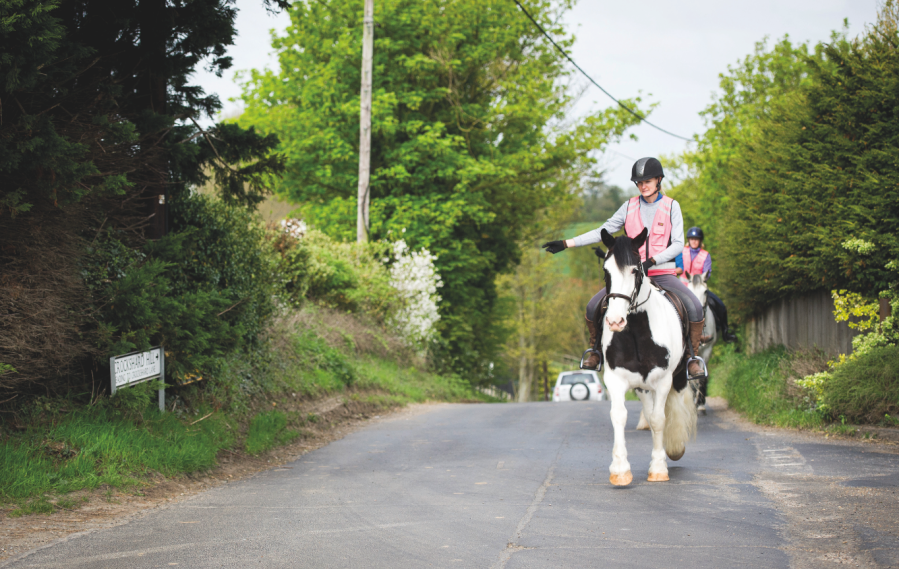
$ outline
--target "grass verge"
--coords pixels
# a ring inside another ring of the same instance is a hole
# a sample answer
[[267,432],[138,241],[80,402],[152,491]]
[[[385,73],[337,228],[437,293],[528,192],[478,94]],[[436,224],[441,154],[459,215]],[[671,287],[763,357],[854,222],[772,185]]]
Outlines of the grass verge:
[[89,404],[71,399],[38,399],[17,410],[12,420],[0,425],[0,507],[13,515],[45,513],[78,507],[78,499],[67,497],[68,493],[105,487],[119,489],[143,486],[154,476],[170,477],[212,469],[223,449],[257,455],[307,435],[308,429],[323,419],[314,409],[320,401],[328,400],[330,409],[381,410],[423,401],[494,401],[460,378],[431,373],[424,362],[376,328],[338,314],[320,311],[295,314],[275,325],[261,352],[227,362],[218,378],[169,392],[167,413],[154,409],[155,385],[143,384],[119,391],[114,398],[103,398]]
[[873,349],[835,368],[818,391],[802,388],[795,381],[828,369],[826,357],[819,352],[798,351],[790,352],[779,346],[751,356],[737,353],[733,344],[717,348],[711,367],[712,373],[709,385],[709,395],[727,398],[730,406],[756,423],[796,428],[823,429],[838,435],[866,435],[859,425],[890,427],[899,426],[899,348],[892,346]]
[[790,381],[789,372],[791,360],[790,354],[782,347],[774,348],[749,356],[737,352],[734,344],[726,344],[716,349],[710,368],[709,396],[723,396],[728,402],[730,407],[742,413],[755,423],[797,428],[822,428],[826,420]]

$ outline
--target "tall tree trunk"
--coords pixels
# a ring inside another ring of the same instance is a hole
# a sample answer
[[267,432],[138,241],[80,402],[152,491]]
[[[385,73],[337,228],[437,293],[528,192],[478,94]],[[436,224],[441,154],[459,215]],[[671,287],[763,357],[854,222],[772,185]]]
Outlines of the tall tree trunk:
[[[140,49],[142,58],[146,61],[146,71],[138,86],[138,94],[146,107],[155,114],[166,115],[167,89],[166,62],[166,48],[171,26],[167,12],[166,0],[140,0],[139,5],[140,31]],[[164,236],[166,231],[166,213],[168,169],[164,153],[150,151],[148,155],[146,176],[147,184],[144,194],[147,204],[147,216],[152,215],[147,236],[152,239],[158,239]],[[147,144],[156,145],[156,141]]]

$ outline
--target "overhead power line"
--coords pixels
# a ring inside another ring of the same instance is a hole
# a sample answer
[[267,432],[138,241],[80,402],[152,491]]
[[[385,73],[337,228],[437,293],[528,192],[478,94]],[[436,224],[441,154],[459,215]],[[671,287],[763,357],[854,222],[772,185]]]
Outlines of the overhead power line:
[[594,85],[622,108],[630,113],[646,124],[660,131],[673,137],[692,142],[693,139],[678,135],[664,129],[650,122],[646,118],[624,104],[613,96],[600,85],[581,68],[569,55],[566,51],[561,48],[545,30],[531,15],[518,0],[513,0],[521,10],[549,41],[570,63]]

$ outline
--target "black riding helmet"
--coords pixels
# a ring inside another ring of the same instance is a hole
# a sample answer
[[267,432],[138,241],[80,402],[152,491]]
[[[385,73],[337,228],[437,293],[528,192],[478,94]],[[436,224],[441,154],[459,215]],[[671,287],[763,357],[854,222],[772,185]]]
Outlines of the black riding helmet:
[[694,226],[689,229],[687,233],[687,239],[694,238],[701,240],[704,240],[704,234],[701,228]]
[[645,157],[636,161],[632,167],[632,173],[631,180],[636,183],[654,178],[664,178],[664,174],[662,166],[658,159],[651,157]]

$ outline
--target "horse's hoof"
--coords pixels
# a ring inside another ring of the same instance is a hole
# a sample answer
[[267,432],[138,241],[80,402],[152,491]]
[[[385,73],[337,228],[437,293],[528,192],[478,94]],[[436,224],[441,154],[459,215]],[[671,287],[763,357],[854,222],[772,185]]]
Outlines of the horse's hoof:
[[660,482],[669,481],[669,477],[667,473],[649,473],[648,480],[650,482]]
[[707,412],[706,405],[704,404],[697,406],[697,410],[701,415],[705,416]]
[[626,473],[622,474],[610,474],[610,483],[616,486],[624,486],[629,485],[632,481],[633,477],[631,472],[627,471]]
[[675,453],[668,453],[666,450],[666,454],[670,460],[674,461],[678,461],[679,460],[684,456],[685,452],[685,448],[682,448],[679,452]]

